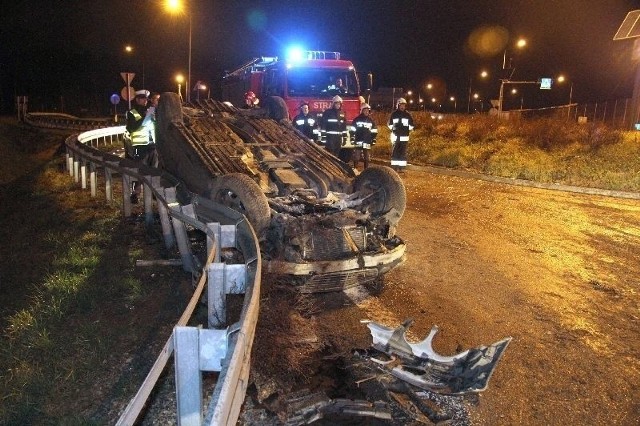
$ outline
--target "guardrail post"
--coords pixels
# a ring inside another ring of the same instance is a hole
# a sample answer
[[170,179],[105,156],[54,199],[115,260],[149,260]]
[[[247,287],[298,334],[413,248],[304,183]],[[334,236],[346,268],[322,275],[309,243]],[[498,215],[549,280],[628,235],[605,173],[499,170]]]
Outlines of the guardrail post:
[[182,426],[201,426],[203,417],[202,412],[202,379],[199,364],[200,357],[199,352],[199,330],[194,327],[175,327],[174,331],[176,396],[178,419],[178,424]]
[[105,192],[106,200],[110,202],[113,198],[112,179],[112,170],[109,168],[105,166],[104,170],[105,176]]
[[[172,223],[178,247],[183,263],[183,268],[186,272],[195,273],[194,265],[185,224],[181,221],[173,218]],[[175,192],[167,191],[167,203],[169,208],[178,212],[182,212],[181,208],[175,197]]]
[[70,176],[73,176],[73,158],[72,154],[69,149],[67,149],[66,154],[66,164],[65,164],[67,172],[68,172]]
[[[176,241],[172,228],[171,222],[166,208],[164,202],[159,202],[157,204],[162,230],[163,237],[167,250],[171,250],[175,247]],[[160,186],[160,177],[154,177],[153,184],[157,191],[164,196],[165,200],[168,199],[167,191],[170,191],[175,194],[175,187],[165,189]],[[175,195],[173,197],[175,200]]]
[[131,190],[131,177],[124,172],[122,175],[122,184],[123,202],[122,207],[123,205],[123,215],[126,217],[130,217],[132,214],[132,205],[129,194]]
[[207,253],[210,253],[215,245],[215,254],[213,262],[220,262],[221,244],[220,245],[221,237],[221,227],[220,223],[207,223],[207,228],[210,229],[215,236],[215,238],[211,238],[208,234],[207,237]]
[[80,170],[81,188],[83,189],[87,189],[87,163],[86,159],[81,159],[80,164]]
[[222,371],[222,362],[225,358],[229,349],[229,329],[215,330],[181,326],[175,326],[173,334],[175,357],[175,376],[178,425],[200,425],[203,421],[203,406],[202,371],[213,371],[218,372]]
[[225,267],[224,263],[213,263],[209,265],[207,282],[208,294],[208,324],[209,328],[219,328],[226,324],[226,300],[225,277]]
[[79,164],[80,160],[74,157],[73,162],[73,173],[74,179],[76,183],[79,183],[80,179],[79,172]]
[[91,162],[90,161],[89,166],[90,174],[89,172],[90,181],[91,195],[92,197],[96,197],[97,193],[97,178],[96,167],[95,163]]
[[143,193],[144,206],[145,214],[145,222],[146,226],[151,226],[153,223],[153,193],[150,185],[147,184],[147,182],[151,181],[151,176],[144,176]]

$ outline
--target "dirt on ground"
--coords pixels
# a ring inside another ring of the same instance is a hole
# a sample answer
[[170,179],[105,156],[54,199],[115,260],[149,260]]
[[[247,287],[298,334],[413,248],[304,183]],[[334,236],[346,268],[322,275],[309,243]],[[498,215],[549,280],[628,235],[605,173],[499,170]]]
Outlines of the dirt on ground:
[[[640,416],[640,345],[638,333],[640,322],[640,201],[530,188],[431,173],[415,166],[402,175],[408,193],[408,206],[397,233],[407,241],[407,262],[385,276],[385,285],[380,294],[346,298],[340,305],[314,312],[307,302],[297,311],[309,313],[303,334],[298,314],[288,330],[290,340],[306,343],[288,346],[286,341],[267,341],[277,350],[266,351],[280,357],[278,362],[267,362],[259,350],[254,351],[253,399],[262,392],[267,405],[284,409],[273,401],[276,385],[262,377],[265,363],[289,392],[307,386],[307,393],[321,391],[334,398],[343,396],[345,388],[359,389],[344,363],[354,348],[364,348],[371,344],[370,334],[362,320],[375,321],[394,328],[409,317],[415,321],[407,336],[414,341],[422,340],[434,324],[441,328],[433,343],[438,354],[451,355],[469,348],[490,344],[508,336],[513,338],[485,391],[476,396],[441,402],[431,395],[431,408],[442,415],[429,418],[431,422],[447,421],[452,424],[502,425],[525,424],[603,424],[636,425]],[[297,356],[304,358],[315,343],[317,360],[299,375],[288,361],[297,357],[291,351],[303,349]],[[381,424],[429,423],[424,417],[403,415]],[[463,413],[451,413],[451,407],[461,403]],[[366,398],[365,392],[353,392],[347,397]],[[268,318],[258,326],[269,330]],[[259,336],[255,347],[265,349]]]

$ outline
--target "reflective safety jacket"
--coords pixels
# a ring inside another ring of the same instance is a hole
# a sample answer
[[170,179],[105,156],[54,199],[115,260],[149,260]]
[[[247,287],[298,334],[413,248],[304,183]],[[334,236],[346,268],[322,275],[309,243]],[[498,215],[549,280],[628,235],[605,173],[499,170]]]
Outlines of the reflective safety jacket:
[[294,127],[305,135],[308,139],[318,140],[320,134],[317,123],[315,117],[310,114],[304,115],[302,112],[293,118],[292,123]]
[[147,115],[147,107],[137,106],[127,112],[127,121],[126,128],[130,136],[132,146],[147,145],[154,143],[154,124],[151,115]]
[[405,141],[403,142],[409,141],[409,135],[410,131],[414,129],[414,125],[412,117],[407,111],[403,111],[397,108],[391,115],[388,122],[388,127],[391,131],[394,136],[394,140],[391,142]]
[[353,120],[349,130],[350,130],[354,136],[354,142],[357,148],[369,149],[376,143],[377,128],[375,123],[369,115],[361,114]]
[[321,124],[320,122],[322,142],[325,143],[329,140],[338,140],[342,143],[348,139],[348,129],[347,129],[345,113],[341,110],[331,108],[324,111],[322,115]]

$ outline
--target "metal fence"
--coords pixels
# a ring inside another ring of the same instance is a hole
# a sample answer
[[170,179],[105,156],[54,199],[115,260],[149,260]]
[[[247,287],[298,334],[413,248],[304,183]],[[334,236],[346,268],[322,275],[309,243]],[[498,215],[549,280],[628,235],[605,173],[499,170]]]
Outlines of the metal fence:
[[575,103],[566,105],[535,109],[522,109],[505,111],[504,114],[511,118],[523,118],[544,117],[565,118],[570,121],[587,123],[589,122],[602,123],[614,128],[622,129],[626,130],[635,129],[635,125],[640,122],[640,109],[635,110],[633,107],[633,99],[628,98],[581,104]]

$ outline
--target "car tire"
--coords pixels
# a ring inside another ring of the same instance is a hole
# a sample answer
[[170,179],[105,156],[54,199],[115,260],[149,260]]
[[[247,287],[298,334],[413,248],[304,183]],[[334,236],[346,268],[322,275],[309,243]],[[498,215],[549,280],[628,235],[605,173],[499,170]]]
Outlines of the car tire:
[[398,214],[392,219],[392,224],[396,226],[405,211],[406,205],[406,190],[401,179],[395,171],[388,167],[376,165],[371,165],[356,177],[353,184],[354,192],[360,192],[362,197],[370,196],[363,203],[363,210],[367,210],[374,215],[380,215],[385,214],[392,209],[396,210]]
[[183,121],[182,103],[178,94],[171,92],[165,92],[161,95],[157,110],[157,125],[156,123],[157,132],[165,134],[171,123],[176,121],[181,122]]
[[266,106],[268,117],[274,120],[279,121],[285,120],[288,121],[290,117],[289,116],[288,109],[286,103],[282,97],[276,96],[269,96],[266,101]]
[[222,204],[245,215],[259,237],[264,234],[270,223],[271,217],[271,210],[266,197],[256,182],[248,176],[240,173],[232,173],[218,177],[213,181],[212,186],[208,194],[208,198],[215,202]]

